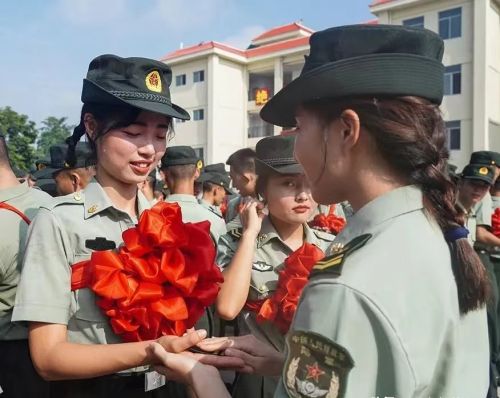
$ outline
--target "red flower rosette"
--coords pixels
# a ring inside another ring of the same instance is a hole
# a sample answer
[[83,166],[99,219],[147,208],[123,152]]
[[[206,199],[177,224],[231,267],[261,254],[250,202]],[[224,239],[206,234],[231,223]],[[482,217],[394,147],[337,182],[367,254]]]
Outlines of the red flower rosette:
[[276,290],[272,296],[262,302],[251,302],[246,308],[251,309],[257,312],[257,322],[263,322],[267,321],[274,323],[282,334],[287,334],[297,308],[298,302],[303,289],[307,283],[309,275],[314,265],[325,256],[323,251],[313,245],[305,242],[299,249],[294,252],[285,260],[283,269],[279,273],[279,277]]
[[214,302],[219,290],[219,283],[223,283],[223,277],[215,262],[215,249],[209,233],[210,225],[208,221],[196,223],[183,223],[180,207],[175,203],[159,202],[152,208],[143,212],[137,226],[123,232],[124,243],[118,250],[94,251],[90,260],[73,265],[72,276],[72,290],[88,287],[99,297],[97,304],[109,318],[113,331],[125,341],[131,342],[155,339],[163,335],[181,335],[189,328],[193,327],[208,306]]
[[312,228],[324,231],[333,234],[337,235],[344,227],[346,223],[345,219],[334,214],[336,206],[334,203],[330,207],[328,215],[320,214],[316,215],[313,220],[309,222],[309,226]]
[[500,237],[500,208],[496,208],[492,215],[492,232],[495,236]]

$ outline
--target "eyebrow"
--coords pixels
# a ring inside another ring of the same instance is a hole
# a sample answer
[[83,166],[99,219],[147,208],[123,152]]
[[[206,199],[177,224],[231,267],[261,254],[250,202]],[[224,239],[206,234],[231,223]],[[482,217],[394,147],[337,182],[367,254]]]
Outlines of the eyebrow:
[[[138,121],[134,121],[136,122],[133,122],[129,125],[136,125],[144,127],[148,127],[148,125],[146,123]],[[162,124],[157,124],[155,128],[160,129],[165,129],[169,127],[168,124],[160,123]]]

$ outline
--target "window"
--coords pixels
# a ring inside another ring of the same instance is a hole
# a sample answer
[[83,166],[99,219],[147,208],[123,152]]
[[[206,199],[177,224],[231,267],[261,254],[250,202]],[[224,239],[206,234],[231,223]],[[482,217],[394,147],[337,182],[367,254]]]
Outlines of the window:
[[461,37],[461,24],[462,8],[456,8],[450,10],[439,12],[439,35],[444,39],[449,39],[454,38]]
[[273,135],[274,131],[274,127],[270,124],[261,119],[259,113],[249,113],[248,118],[249,123],[248,130],[248,138],[265,137]]
[[461,146],[461,132],[460,121],[449,121],[444,125],[446,125],[446,129],[448,144],[448,148],[451,150],[460,150]]
[[180,75],[177,75],[176,78],[176,86],[181,86],[186,85],[186,75],[184,74]]
[[409,27],[420,28],[424,28],[424,17],[422,16],[414,18],[410,19],[408,19],[403,21],[403,25]]
[[203,82],[204,80],[204,70],[199,70],[201,71],[195,71],[193,74],[193,80],[195,83],[198,82]]
[[445,68],[444,77],[444,94],[447,95],[461,94],[461,65],[452,65],[454,66],[449,66]]
[[202,147],[198,147],[200,148],[193,148],[196,154],[196,156],[199,160],[200,158],[205,164],[204,157],[204,148]]
[[198,109],[193,111],[193,120],[195,121],[204,120],[204,109]]

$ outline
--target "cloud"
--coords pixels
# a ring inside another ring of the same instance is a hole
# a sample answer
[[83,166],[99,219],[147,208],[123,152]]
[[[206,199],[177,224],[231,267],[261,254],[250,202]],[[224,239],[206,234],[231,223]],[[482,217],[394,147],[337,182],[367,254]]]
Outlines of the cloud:
[[226,38],[222,42],[238,48],[244,49],[248,47],[252,39],[256,37],[262,33],[266,30],[264,27],[255,25],[253,26],[249,26],[245,27],[237,33]]

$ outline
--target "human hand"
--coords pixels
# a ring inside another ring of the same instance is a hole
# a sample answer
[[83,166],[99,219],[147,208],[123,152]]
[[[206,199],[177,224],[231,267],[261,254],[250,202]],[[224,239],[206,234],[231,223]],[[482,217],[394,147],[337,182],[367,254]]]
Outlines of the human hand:
[[239,359],[245,364],[239,371],[243,373],[253,373],[266,376],[279,376],[283,368],[285,358],[284,354],[276,350],[271,346],[252,335],[244,335],[246,336],[225,337],[205,339],[196,346],[208,352],[223,351],[225,358]]
[[264,209],[264,204],[251,197],[247,197],[242,200],[242,206],[240,212],[240,217],[243,229],[243,234],[249,234],[253,237],[258,235],[261,229],[262,221],[265,216]]

